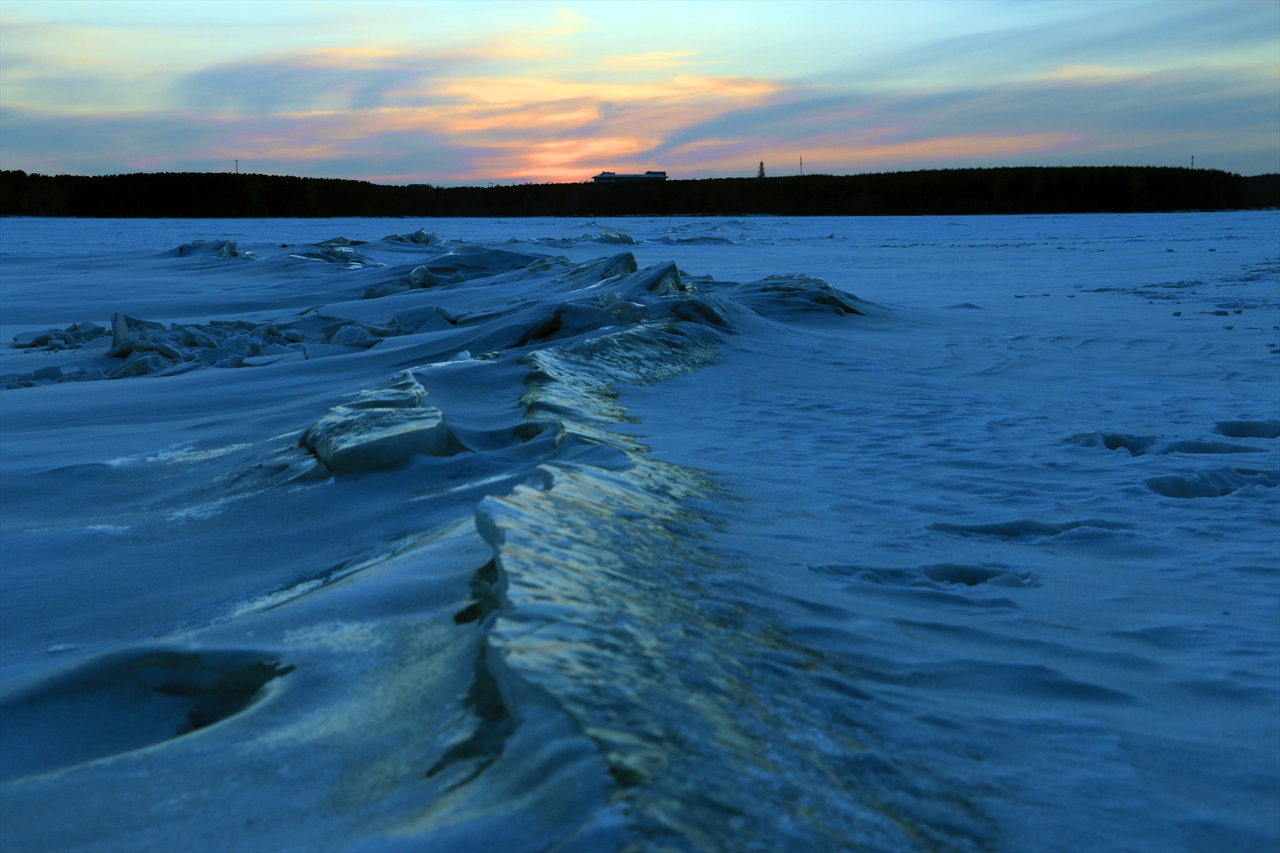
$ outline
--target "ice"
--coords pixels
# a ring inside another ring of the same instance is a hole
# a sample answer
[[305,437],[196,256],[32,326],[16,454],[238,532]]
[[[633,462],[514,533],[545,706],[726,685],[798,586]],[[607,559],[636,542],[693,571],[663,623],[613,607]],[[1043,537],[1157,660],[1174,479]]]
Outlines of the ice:
[[1280,438],[1278,214],[1258,212],[1145,216],[515,220],[4,220],[0,381],[0,847],[7,849],[674,850],[1274,850],[1280,842]]
[[306,429],[299,440],[300,445],[314,452],[318,460],[335,473],[348,473],[374,471],[393,465],[415,455],[440,456],[451,451],[448,428],[439,409],[420,407],[426,391],[411,373],[403,373],[382,389],[361,391],[357,399],[348,404],[332,407],[324,417]]
[[428,233],[423,229],[419,229],[410,235],[393,234],[383,238],[384,242],[393,242],[435,246],[441,243],[440,238],[434,233]]
[[355,410],[340,405],[307,430],[301,438],[301,443],[315,452],[318,459],[336,473],[379,470],[415,454],[442,455],[448,448],[447,430],[441,411],[431,408],[409,411],[379,407]]
[[237,249],[235,241],[224,240],[218,241],[196,240],[173,249],[171,254],[178,257],[184,257],[200,255],[222,259],[244,257]]

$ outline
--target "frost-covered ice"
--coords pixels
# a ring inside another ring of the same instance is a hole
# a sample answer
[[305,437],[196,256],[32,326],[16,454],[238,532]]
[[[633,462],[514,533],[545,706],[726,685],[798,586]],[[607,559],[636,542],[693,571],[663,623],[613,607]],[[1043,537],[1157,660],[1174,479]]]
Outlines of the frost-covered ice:
[[1276,212],[1134,216],[821,219],[4,221],[0,231],[0,509],[0,847],[7,850],[829,850],[1276,850],[1280,837],[1280,223]]

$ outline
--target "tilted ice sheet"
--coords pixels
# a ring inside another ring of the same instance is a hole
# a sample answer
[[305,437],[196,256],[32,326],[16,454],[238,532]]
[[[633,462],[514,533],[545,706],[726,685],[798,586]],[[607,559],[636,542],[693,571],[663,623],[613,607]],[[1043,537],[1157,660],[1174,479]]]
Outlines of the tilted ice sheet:
[[[1280,543],[1280,287],[1276,212],[1207,215],[830,219],[4,221],[0,331],[32,346],[0,349],[0,498],[0,842],[15,849],[1162,849],[1273,849],[1280,838],[1280,659],[1276,625]],[[106,380],[118,334],[156,369]],[[357,452],[351,467],[315,452],[320,438]]]

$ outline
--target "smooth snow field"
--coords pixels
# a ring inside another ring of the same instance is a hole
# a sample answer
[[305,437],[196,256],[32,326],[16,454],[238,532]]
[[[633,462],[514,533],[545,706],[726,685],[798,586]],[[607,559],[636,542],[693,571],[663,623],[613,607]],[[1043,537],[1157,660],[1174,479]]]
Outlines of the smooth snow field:
[[0,220],[0,850],[643,851],[1277,851],[1280,833],[1280,212],[1208,214],[873,218],[398,220]]

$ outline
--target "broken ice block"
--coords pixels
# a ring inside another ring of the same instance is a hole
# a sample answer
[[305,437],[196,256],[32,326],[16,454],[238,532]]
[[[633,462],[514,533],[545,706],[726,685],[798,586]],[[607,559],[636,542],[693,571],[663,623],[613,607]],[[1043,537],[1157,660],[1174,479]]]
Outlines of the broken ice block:
[[373,408],[355,409],[339,405],[303,433],[300,444],[311,449],[322,463],[336,474],[378,470],[415,455],[445,455],[449,444],[447,429],[442,412],[434,408]]

